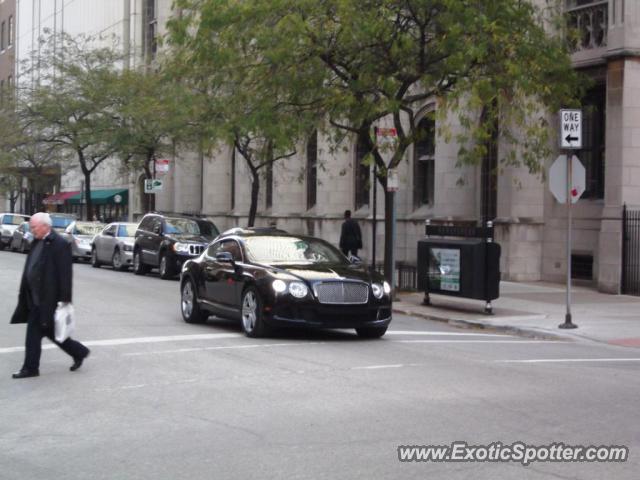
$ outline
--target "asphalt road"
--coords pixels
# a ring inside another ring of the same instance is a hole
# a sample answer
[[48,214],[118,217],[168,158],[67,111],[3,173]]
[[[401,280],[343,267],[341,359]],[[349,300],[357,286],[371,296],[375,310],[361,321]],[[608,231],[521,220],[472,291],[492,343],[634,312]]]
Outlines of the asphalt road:
[[[542,341],[451,327],[422,319],[396,315],[387,336],[380,340],[359,340],[353,331],[285,331],[266,339],[247,339],[235,323],[213,318],[205,325],[186,325],[180,317],[178,282],[161,280],[154,274],[144,277],[81,264],[74,265],[74,301],[79,323],[76,337],[92,348],[92,355],[78,372],[68,372],[72,360],[45,340],[39,378],[12,380],[10,374],[21,366],[24,325],[7,325],[16,302],[19,279],[25,256],[2,250],[0,260],[0,479],[284,479],[427,479],[637,479],[640,468],[639,359],[635,350],[597,344]],[[445,445],[462,440],[471,445],[523,442],[534,447],[560,442],[566,445],[623,445],[630,448],[629,461],[622,463],[536,462],[526,467],[517,462],[399,462],[399,445]]]

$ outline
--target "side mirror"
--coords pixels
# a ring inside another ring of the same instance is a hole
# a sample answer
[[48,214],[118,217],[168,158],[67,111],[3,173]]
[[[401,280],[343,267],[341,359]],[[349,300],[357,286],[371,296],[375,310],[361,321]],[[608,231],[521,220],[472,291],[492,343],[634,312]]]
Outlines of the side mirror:
[[222,263],[228,263],[233,264],[235,263],[232,254],[229,252],[218,252],[215,258],[217,262]]

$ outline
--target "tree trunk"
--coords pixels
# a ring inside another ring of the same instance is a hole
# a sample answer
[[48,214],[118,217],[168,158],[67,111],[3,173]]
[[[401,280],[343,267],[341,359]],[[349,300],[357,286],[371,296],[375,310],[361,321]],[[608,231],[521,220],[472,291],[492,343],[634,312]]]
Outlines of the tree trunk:
[[248,222],[248,227],[252,227],[254,226],[257,209],[258,197],[260,185],[259,175],[257,170],[252,169],[251,173],[252,173],[251,201]]
[[385,197],[385,213],[384,230],[385,234],[384,255],[384,274],[385,278],[393,288],[395,286],[393,281],[394,267],[394,260],[393,256],[395,244],[395,240],[393,237],[394,229],[393,220],[393,213],[395,197],[395,192],[388,192],[385,187],[384,193]]
[[84,175],[85,179],[85,190],[86,212],[86,220],[91,221],[93,218],[93,206],[91,196],[91,173],[86,171]]

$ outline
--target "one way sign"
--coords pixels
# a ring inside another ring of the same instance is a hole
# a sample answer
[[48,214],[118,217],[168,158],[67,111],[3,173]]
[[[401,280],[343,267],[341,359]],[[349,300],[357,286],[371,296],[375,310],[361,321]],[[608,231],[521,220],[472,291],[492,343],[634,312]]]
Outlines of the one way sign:
[[564,109],[560,111],[560,147],[563,149],[582,149],[582,110]]

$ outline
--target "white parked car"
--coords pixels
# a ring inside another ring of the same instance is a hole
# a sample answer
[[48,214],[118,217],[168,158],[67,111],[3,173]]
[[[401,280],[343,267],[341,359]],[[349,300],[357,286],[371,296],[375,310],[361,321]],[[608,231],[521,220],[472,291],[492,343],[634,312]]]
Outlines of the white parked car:
[[104,223],[83,221],[75,221],[69,224],[62,236],[70,242],[72,246],[72,253],[74,261],[82,259],[89,261],[91,258],[92,242],[95,235],[101,232],[105,225]]
[[97,268],[104,264],[109,264],[116,270],[126,270],[132,265],[134,238],[137,227],[137,223],[128,223],[116,222],[108,225],[98,234],[94,237],[92,246],[91,259],[92,266]]
[[30,217],[26,215],[11,213],[0,213],[0,250],[2,250],[8,246],[9,246],[12,240],[13,234],[18,227],[25,221],[29,221]]

